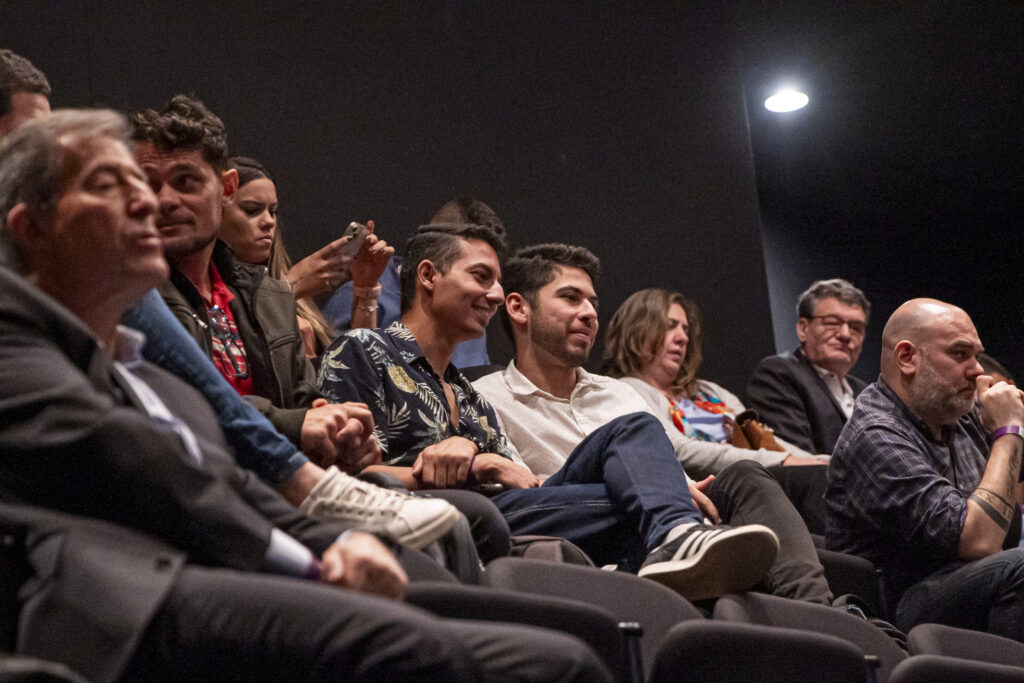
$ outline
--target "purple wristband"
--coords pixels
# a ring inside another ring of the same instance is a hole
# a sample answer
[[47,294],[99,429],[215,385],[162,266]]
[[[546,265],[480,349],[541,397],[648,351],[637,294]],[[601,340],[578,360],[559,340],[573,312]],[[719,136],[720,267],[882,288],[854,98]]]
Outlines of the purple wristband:
[[1024,428],[1014,425],[1006,425],[995,430],[990,437],[990,442],[994,443],[1000,437],[1010,434],[1017,436],[1024,441]]
[[321,567],[320,562],[315,559],[313,559],[308,566],[303,576],[303,578],[314,581],[319,581],[321,577]]

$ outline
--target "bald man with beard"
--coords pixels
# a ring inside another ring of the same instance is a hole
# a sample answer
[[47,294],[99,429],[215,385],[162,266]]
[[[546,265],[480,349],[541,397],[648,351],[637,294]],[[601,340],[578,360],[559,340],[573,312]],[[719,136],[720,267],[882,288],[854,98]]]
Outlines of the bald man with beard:
[[931,622],[987,631],[1024,642],[1024,551],[1015,547],[1019,526],[1007,536],[1012,523],[1019,519],[1021,458],[1024,402],[1018,388],[984,375],[977,358],[983,347],[972,321],[963,310],[935,299],[914,299],[897,308],[884,329],[880,379],[858,395],[853,415],[838,440],[829,468],[827,547],[865,557],[881,569],[888,580],[896,625],[907,631],[918,623]]

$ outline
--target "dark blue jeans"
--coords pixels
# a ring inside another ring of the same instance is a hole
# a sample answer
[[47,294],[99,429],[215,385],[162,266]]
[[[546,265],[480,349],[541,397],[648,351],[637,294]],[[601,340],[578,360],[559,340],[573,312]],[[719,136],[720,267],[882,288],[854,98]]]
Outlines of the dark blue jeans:
[[897,604],[895,624],[906,632],[919,623],[939,623],[962,628],[985,631],[1024,642],[1024,549],[1016,548],[1000,552],[985,558],[940,571],[907,589]]
[[617,418],[588,435],[572,452],[564,465],[539,488],[508,490],[492,498],[505,517],[513,534],[540,534],[565,538],[579,546],[598,564],[618,564],[624,568],[636,570],[648,552],[660,544],[669,530],[682,523],[701,522],[702,518],[691,497],[683,470],[660,422],[649,413],[634,413]]
[[280,484],[292,476],[308,459],[260,413],[240,396],[223,378],[212,362],[184,329],[168,308],[157,290],[150,290],[143,299],[124,315],[122,323],[144,333],[148,339],[143,353],[148,360],[186,381],[202,393],[217,414],[220,425],[240,465],[256,472],[260,478],[272,485]]

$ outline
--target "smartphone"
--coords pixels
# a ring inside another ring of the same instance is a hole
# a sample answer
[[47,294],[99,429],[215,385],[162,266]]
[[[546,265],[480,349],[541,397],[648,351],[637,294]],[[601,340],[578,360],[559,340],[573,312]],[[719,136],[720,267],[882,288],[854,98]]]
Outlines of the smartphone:
[[358,222],[351,222],[343,233],[342,237],[350,236],[352,238],[348,242],[341,246],[339,252],[339,256],[347,256],[354,257],[361,247],[369,231],[368,227]]

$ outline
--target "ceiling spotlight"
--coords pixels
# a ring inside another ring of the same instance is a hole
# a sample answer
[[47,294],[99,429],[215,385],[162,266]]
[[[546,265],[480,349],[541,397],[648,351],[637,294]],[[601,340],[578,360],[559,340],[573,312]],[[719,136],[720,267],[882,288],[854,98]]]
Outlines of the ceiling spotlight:
[[794,90],[782,90],[766,99],[764,105],[769,111],[776,112],[788,112],[800,109],[807,105],[809,101],[808,97],[805,93]]

